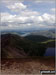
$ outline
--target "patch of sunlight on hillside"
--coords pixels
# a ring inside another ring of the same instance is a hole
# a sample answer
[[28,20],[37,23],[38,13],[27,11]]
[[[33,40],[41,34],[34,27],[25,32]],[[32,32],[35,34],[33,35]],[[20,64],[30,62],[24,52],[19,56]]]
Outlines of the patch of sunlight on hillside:
[[56,41],[56,40],[47,40],[49,41],[41,42],[42,43],[47,43]]

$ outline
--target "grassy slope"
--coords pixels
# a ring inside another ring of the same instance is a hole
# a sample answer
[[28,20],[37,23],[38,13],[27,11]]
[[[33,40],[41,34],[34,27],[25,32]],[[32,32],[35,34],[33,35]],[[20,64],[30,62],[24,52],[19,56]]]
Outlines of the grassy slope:
[[52,39],[50,40],[48,40],[44,42],[40,42],[46,44],[47,47],[55,47],[55,44],[56,40]]
[[55,47],[55,42],[56,40],[52,38],[44,37],[46,36],[34,35],[29,35],[25,37],[27,39],[38,43],[45,44],[43,45],[47,47],[45,48],[51,47]]
[[37,42],[43,42],[49,40],[50,38],[40,35],[29,35],[25,37],[26,39],[31,40]]

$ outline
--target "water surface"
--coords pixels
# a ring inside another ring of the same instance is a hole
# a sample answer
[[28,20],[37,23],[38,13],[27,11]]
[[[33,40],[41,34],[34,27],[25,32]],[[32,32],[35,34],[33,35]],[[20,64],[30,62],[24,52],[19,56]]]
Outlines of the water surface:
[[55,48],[47,48],[45,53],[44,56],[55,56]]

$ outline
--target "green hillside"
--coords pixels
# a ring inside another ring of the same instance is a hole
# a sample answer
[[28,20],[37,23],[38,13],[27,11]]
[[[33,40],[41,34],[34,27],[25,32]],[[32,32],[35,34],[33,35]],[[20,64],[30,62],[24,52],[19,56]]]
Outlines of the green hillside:
[[27,35],[29,36],[25,36],[25,38],[36,43],[40,43],[45,45],[46,48],[51,47],[55,47],[55,42],[56,40],[54,38],[50,38],[40,35]]
[[43,42],[49,40],[50,38],[40,35],[29,35],[25,37],[26,39],[36,42]]

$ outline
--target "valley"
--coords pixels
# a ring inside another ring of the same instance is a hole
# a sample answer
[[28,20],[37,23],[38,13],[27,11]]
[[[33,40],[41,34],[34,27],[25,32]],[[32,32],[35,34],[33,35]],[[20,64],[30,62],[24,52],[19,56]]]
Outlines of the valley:
[[[51,49],[55,49],[55,40],[56,42],[55,38],[51,38],[53,37],[50,38],[48,35],[48,37],[41,35],[35,35],[37,34],[33,35],[32,33],[25,35],[25,34],[22,36],[18,34],[14,33],[9,32],[11,33],[6,33],[1,35],[1,58],[2,56],[1,61],[2,59],[1,64],[1,73],[6,75],[8,74],[12,74],[17,75],[18,73],[18,75],[22,74],[26,75],[27,74],[33,74],[31,75],[35,74],[40,75],[40,70],[55,70],[55,54],[54,52],[56,51]],[[12,68],[12,72],[11,70]]]

